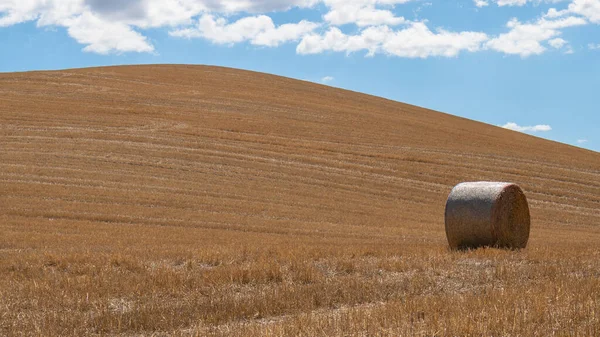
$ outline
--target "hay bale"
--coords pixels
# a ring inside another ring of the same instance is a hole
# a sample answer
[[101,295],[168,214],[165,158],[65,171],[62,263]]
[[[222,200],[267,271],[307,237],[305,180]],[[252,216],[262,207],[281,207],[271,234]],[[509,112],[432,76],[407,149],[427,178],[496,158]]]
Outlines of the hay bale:
[[448,198],[445,211],[445,225],[446,233],[449,244],[452,249],[461,249],[488,246],[516,249],[525,247],[528,241],[530,229],[530,215],[527,200],[521,188],[515,184],[498,182],[466,182],[455,186]]

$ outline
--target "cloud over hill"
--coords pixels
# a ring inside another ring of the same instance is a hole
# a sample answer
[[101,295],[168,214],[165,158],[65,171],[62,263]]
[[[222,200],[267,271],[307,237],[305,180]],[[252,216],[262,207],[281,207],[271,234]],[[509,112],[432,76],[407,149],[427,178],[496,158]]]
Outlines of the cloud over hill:
[[[600,23],[600,0],[544,1],[510,0],[474,1],[471,6],[479,10],[492,10],[496,7],[524,6],[528,4],[549,3],[556,6],[532,20],[510,19],[503,32],[494,33],[473,29],[445,29],[433,20],[417,17],[407,18],[406,4],[420,4],[415,0],[289,0],[285,1],[203,0],[135,0],[131,1],[71,0],[33,0],[29,1],[1,0],[0,5],[0,28],[32,21],[39,27],[64,27],[69,35],[84,46],[84,51],[102,54],[129,52],[154,52],[156,48],[146,34],[149,29],[164,29],[174,38],[199,38],[218,44],[249,43],[256,46],[277,47],[286,43],[297,43],[297,54],[312,54],[328,52],[340,52],[344,53],[363,52],[368,56],[379,54],[408,58],[453,57],[466,52],[494,51],[524,57],[543,53],[550,47],[572,52],[568,41],[559,37],[566,28]],[[285,20],[274,20],[275,14],[299,10],[303,13],[311,13],[310,17],[301,17]],[[420,6],[435,6],[435,3],[424,3]]]

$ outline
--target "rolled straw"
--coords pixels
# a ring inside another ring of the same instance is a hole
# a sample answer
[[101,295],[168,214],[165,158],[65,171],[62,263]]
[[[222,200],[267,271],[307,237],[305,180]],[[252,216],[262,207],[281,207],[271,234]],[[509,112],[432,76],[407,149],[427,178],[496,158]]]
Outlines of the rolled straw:
[[516,249],[526,247],[528,241],[530,229],[530,215],[527,200],[521,188],[515,184],[498,182],[465,182],[454,187],[448,198],[445,211],[445,225],[446,233],[449,244],[452,249],[475,248],[485,246]]

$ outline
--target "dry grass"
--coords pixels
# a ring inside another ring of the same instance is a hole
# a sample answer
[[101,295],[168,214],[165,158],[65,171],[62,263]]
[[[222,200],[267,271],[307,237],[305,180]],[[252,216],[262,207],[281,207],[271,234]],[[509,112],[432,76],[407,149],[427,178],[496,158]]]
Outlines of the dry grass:
[[[394,102],[284,78],[220,68],[173,66],[143,66],[0,75],[0,335],[117,335],[244,336],[489,335],[499,336],[600,335],[600,154]],[[532,225],[528,248],[521,251],[482,249],[464,252],[449,251],[444,232],[444,205],[450,188],[462,180],[509,180],[523,186],[531,207]]]

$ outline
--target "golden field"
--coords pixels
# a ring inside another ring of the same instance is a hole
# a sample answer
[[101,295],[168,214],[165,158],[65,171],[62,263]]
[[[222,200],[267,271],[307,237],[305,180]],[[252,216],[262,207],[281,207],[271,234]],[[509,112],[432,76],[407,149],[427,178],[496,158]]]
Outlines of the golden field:
[[[216,67],[163,65],[112,67],[60,71],[0,74],[0,336],[278,336],[283,335],[316,336],[600,336],[600,154],[445,114],[376,97],[271,75]],[[528,198],[533,218],[529,246],[520,252],[487,248],[460,252],[448,250],[444,229],[444,208],[447,195],[456,183],[477,180],[511,181],[522,186]]]

